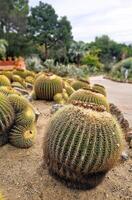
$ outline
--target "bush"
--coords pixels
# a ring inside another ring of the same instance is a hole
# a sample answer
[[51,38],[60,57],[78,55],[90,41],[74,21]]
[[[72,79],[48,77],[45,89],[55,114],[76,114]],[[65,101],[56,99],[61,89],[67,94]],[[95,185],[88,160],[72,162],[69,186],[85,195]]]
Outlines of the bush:
[[37,72],[42,71],[44,67],[43,66],[41,63],[41,59],[37,56],[35,55],[31,56],[26,58],[26,65],[28,70],[32,70]]

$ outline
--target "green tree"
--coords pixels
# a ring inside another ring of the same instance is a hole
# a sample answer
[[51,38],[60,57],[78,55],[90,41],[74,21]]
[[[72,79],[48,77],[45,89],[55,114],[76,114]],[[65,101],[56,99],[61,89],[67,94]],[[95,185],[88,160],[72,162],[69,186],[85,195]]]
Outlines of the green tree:
[[77,65],[79,67],[81,63],[81,60],[86,51],[86,44],[82,41],[78,41],[80,42],[73,41],[73,42],[70,47],[69,51],[69,55],[70,61],[75,62]]
[[[45,3],[39,2],[39,5],[33,8],[31,8],[31,15],[29,18],[29,26],[31,37],[33,37],[34,41],[40,45],[45,47],[40,48],[44,50],[44,58],[46,59],[51,56],[50,55],[50,53],[53,57],[56,56],[56,52],[55,51],[60,49],[61,47],[62,49],[62,50],[66,49],[66,51],[69,47],[71,39],[72,39],[71,26],[70,22],[68,21],[66,17],[63,17],[59,19],[54,9],[51,5]],[[65,56],[66,52],[64,51],[63,52]]]
[[0,58],[4,58],[6,53],[6,49],[8,45],[8,42],[6,40],[2,39],[0,39]]

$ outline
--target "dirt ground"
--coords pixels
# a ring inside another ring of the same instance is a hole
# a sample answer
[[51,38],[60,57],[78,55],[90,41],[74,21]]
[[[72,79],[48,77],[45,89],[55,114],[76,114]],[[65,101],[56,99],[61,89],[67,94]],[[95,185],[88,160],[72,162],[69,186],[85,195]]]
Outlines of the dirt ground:
[[[29,149],[25,150],[16,148],[9,145],[6,145],[0,148],[0,189],[5,195],[7,200],[120,200],[132,200],[132,150],[128,149],[129,156],[129,160],[125,162],[121,165],[115,168],[108,173],[103,183],[96,188],[92,190],[88,191],[81,191],[68,189],[66,186],[57,181],[49,175],[46,168],[42,169],[43,143],[43,138],[45,133],[46,127],[51,116],[50,111],[52,103],[48,103],[43,101],[36,101],[32,103],[41,113],[38,121],[37,126],[38,133],[36,139],[35,145]],[[91,79],[92,82],[101,83],[106,86],[108,92],[108,96],[109,100],[119,106],[122,110],[132,126],[132,85],[128,84],[117,83],[107,80],[101,78],[103,77],[95,77]]]

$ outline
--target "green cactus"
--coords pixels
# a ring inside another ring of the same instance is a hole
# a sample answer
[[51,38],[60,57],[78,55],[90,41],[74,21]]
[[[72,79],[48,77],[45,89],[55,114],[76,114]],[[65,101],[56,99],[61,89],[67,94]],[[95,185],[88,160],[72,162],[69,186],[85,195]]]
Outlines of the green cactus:
[[123,146],[123,140],[122,131],[119,125],[109,112],[99,112],[84,108],[71,105],[67,105],[55,113],[52,118],[46,133],[46,136],[44,146],[44,160],[46,163],[50,172],[54,175],[65,181],[73,187],[74,186],[77,188],[91,188],[97,186],[103,179],[108,171],[116,165],[118,164],[122,150]]
[[26,109],[29,104],[29,101],[24,97],[21,95],[13,94],[8,96],[8,100],[9,100],[14,109],[15,113],[19,113],[23,111],[25,109]]
[[75,100],[89,103],[89,104],[93,103],[98,105],[102,105],[107,109],[105,110],[109,111],[109,104],[106,98],[107,97],[105,97],[102,95],[89,90],[79,89],[79,90],[74,92],[69,98],[69,103],[72,103],[72,101],[76,101]]
[[5,199],[2,193],[0,191],[0,200],[5,200]]
[[11,84],[9,79],[4,75],[0,75],[0,86],[10,86]]
[[65,82],[64,83],[64,87],[66,91],[69,96],[75,91],[70,85],[69,83]]
[[21,112],[16,114],[15,122],[16,126],[18,125],[27,126],[25,127],[30,127],[31,125],[31,124],[35,123],[35,120],[36,118],[34,110],[29,106]]
[[14,125],[9,134],[9,142],[14,146],[20,148],[27,148],[31,147],[34,143],[36,133],[36,129],[34,123],[32,126],[28,127],[20,125]]
[[12,84],[12,88],[13,87],[24,89],[26,88],[23,86],[24,85],[19,82],[12,82],[11,86]]
[[41,75],[36,79],[34,87],[34,90],[36,94],[37,99],[46,100],[53,100],[54,95],[58,93],[62,93],[63,85],[63,83],[61,78],[55,75]]
[[92,87],[90,86],[89,82],[81,81],[82,80],[77,80],[75,81],[70,85],[74,88],[72,89],[78,90],[82,88],[89,89]]
[[7,96],[12,94],[16,94],[20,95],[20,92],[16,91],[16,90],[9,86],[1,86],[0,89],[0,93],[1,93]]
[[14,122],[14,114],[15,116],[14,111],[12,105],[11,105],[6,96],[1,93],[0,94],[0,145],[2,145],[7,142],[8,137],[7,136],[8,131]]
[[12,74],[13,75],[12,71],[5,71],[7,70],[0,72],[0,75],[5,75],[11,82],[12,78]]
[[31,84],[35,84],[34,83],[35,80],[33,76],[27,76],[25,79],[26,82]]
[[22,83],[23,81],[23,79],[18,75],[13,75],[12,78],[12,82],[17,82]]
[[92,87],[93,91],[97,92],[105,96],[107,96],[106,90],[104,86],[99,84],[94,84]]

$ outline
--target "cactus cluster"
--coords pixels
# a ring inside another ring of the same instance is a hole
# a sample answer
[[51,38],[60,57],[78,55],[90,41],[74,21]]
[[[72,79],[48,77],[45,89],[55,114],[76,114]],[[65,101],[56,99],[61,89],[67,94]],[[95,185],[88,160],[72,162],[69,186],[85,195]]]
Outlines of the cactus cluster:
[[0,86],[10,86],[11,84],[9,79],[4,75],[0,75]]
[[102,105],[107,109],[105,110],[109,111],[109,104],[105,96],[102,95],[98,93],[96,93],[90,90],[80,89],[76,91],[69,97],[69,103],[73,103],[71,102],[75,100],[78,101],[80,101],[89,103],[89,104],[93,103],[98,105]]
[[95,111],[91,109],[85,109],[85,108],[72,105],[67,105],[62,108],[54,114],[47,130],[44,146],[44,159],[47,165],[50,172],[73,187],[74,186],[77,188],[91,188],[97,186],[103,179],[108,171],[113,167],[118,164],[122,150],[123,144],[122,131],[117,121],[113,118],[111,114],[105,111],[101,112]]
[[17,147],[22,148],[27,148],[31,146],[34,142],[34,140],[36,132],[35,123],[36,125],[36,118],[34,109],[26,98],[17,92],[13,89],[9,87],[1,86],[0,89],[0,146],[8,142]]
[[97,92],[105,96],[107,96],[106,90],[104,86],[100,84],[94,84],[92,87],[93,91]]
[[63,87],[63,83],[61,78],[55,75],[49,74],[45,75],[47,74],[42,75],[38,76],[38,77],[35,82],[34,87],[34,89],[36,96],[37,99],[45,100],[49,100],[49,101],[53,100],[55,94],[60,93],[62,93]]

